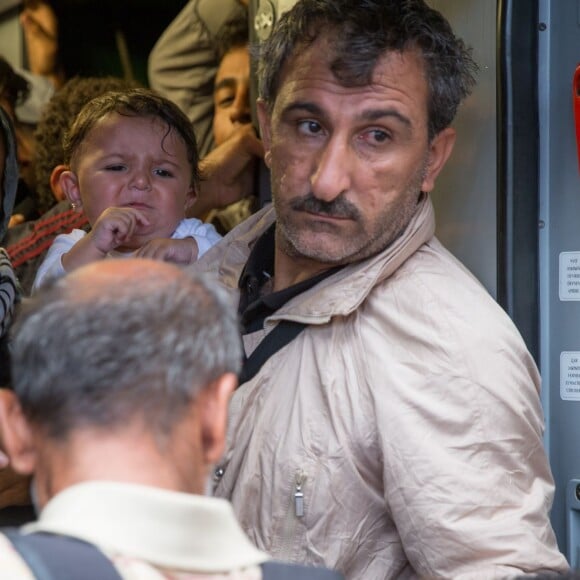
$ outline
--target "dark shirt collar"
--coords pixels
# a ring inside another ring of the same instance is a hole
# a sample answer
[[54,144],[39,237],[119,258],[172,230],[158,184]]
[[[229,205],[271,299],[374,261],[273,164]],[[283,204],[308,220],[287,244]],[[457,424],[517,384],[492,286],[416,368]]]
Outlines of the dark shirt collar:
[[243,335],[263,328],[264,319],[275,312],[291,299],[321,281],[343,267],[341,266],[331,268],[313,277],[276,292],[266,293],[261,292],[264,286],[274,275],[275,238],[275,222],[259,238],[252,249],[248,259],[239,279],[240,299],[238,311],[240,315]]

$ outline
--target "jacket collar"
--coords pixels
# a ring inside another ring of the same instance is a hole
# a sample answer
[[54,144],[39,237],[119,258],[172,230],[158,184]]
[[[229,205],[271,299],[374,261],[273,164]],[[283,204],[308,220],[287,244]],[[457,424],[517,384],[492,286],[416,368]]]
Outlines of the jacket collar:
[[[348,315],[357,309],[376,285],[389,277],[424,244],[433,237],[435,230],[435,219],[433,206],[429,194],[423,193],[419,200],[417,210],[407,227],[397,239],[381,252],[364,260],[346,266],[320,282],[315,286],[289,301],[268,319],[267,323],[273,323],[281,319],[292,320],[309,324],[324,324],[336,315]],[[229,288],[236,290],[239,278],[253,246],[262,234],[275,220],[275,212],[271,204],[249,218],[232,231],[197,263],[201,269],[215,269],[215,261],[218,260],[220,280]]]

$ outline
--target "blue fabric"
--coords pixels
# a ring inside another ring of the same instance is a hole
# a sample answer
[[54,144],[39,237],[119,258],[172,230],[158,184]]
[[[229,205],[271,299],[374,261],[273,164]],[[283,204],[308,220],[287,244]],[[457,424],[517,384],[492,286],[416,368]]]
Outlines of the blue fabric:
[[122,580],[113,565],[99,549],[92,545],[80,540],[66,536],[45,533],[21,534],[16,528],[2,530],[31,570],[37,580],[110,580]]

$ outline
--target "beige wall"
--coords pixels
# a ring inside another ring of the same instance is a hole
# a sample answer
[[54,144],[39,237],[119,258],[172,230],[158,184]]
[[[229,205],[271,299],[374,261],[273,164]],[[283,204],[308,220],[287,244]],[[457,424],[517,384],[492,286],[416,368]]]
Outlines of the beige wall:
[[455,149],[449,163],[438,180],[433,196],[437,221],[437,236],[479,279],[493,296],[497,298],[497,232],[496,203],[497,188],[496,101],[496,2],[489,0],[427,0],[430,5],[441,12],[450,22],[455,31],[473,50],[473,55],[479,66],[478,83],[472,95],[462,106],[454,124],[458,134]]

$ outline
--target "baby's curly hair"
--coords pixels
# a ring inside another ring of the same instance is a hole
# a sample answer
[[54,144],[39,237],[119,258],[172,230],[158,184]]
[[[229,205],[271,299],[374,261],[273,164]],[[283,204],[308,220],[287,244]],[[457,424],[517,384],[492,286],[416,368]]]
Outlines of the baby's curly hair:
[[139,83],[112,76],[103,77],[74,77],[67,81],[60,90],[56,92],[44,108],[35,132],[36,147],[35,162],[36,189],[38,209],[41,214],[49,210],[56,202],[50,184],[50,176],[55,166],[64,163],[64,156],[62,144],[65,133],[83,106],[93,98],[109,91],[122,91],[127,89],[141,87]]

